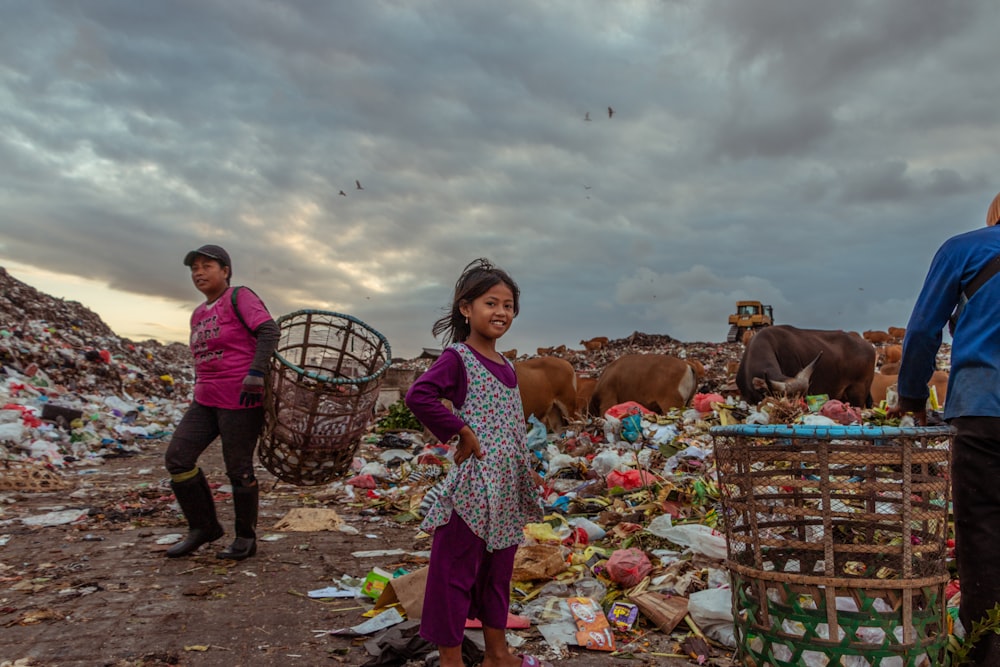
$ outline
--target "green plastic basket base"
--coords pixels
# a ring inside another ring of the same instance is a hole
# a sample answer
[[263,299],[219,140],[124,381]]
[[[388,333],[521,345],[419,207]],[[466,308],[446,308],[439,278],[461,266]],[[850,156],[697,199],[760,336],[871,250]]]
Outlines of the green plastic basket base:
[[[732,572],[734,612],[739,661],[749,667],[940,667],[948,665],[948,631],[943,608],[946,603],[943,583],[915,588],[907,592],[897,589],[838,588],[835,593],[837,633],[831,639],[827,613],[827,589],[780,581],[760,580]],[[903,609],[908,599],[913,632],[909,642],[904,642]]]

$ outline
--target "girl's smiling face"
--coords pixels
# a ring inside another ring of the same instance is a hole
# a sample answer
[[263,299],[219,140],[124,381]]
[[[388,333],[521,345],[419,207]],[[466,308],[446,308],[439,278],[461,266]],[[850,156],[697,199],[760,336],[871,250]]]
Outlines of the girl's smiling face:
[[515,316],[515,306],[514,295],[511,289],[503,282],[499,282],[470,303],[463,304],[460,308],[461,313],[468,319],[470,328],[469,343],[481,342],[491,345],[509,329]]

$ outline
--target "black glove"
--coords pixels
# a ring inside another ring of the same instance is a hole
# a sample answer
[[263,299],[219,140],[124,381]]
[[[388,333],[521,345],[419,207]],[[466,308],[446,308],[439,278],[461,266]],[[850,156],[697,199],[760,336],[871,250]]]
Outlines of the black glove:
[[253,370],[249,370],[247,376],[243,379],[242,388],[239,401],[241,406],[252,407],[262,403],[264,391],[264,375],[259,371]]

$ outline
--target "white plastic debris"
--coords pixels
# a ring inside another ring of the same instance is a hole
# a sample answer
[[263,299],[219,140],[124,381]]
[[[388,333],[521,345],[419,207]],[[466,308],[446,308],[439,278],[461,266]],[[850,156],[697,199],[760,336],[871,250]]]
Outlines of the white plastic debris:
[[29,526],[36,527],[64,525],[84,520],[88,515],[90,511],[86,508],[80,509],[67,509],[51,512],[44,514],[21,518],[22,523]]

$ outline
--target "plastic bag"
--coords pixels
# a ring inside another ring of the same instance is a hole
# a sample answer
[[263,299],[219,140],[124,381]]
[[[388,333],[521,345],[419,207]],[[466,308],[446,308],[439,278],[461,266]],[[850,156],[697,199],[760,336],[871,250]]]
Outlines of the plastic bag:
[[652,565],[644,552],[635,548],[616,550],[606,562],[606,571],[611,580],[627,588],[633,587],[643,580],[652,570]]
[[527,445],[530,451],[539,451],[545,448],[547,441],[547,432],[546,428],[533,413],[527,420],[533,427],[527,432]]
[[606,449],[595,456],[591,463],[592,469],[602,476],[606,476],[614,470],[621,470],[628,469],[628,464],[619,453],[610,449]]
[[678,429],[672,424],[664,424],[650,423],[645,425],[644,432],[645,438],[655,445],[665,445],[671,443],[678,435]]
[[569,455],[561,453],[552,454],[548,459],[548,465],[547,474],[552,475],[557,471],[566,468],[571,468],[575,458]]
[[859,424],[863,421],[860,411],[856,408],[835,399],[832,399],[825,402],[820,409],[820,414],[829,418],[842,425]]
[[692,400],[692,407],[700,413],[706,413],[711,412],[715,409],[712,406],[713,403],[725,403],[725,398],[717,393],[697,393]]
[[604,427],[605,441],[608,443],[613,444],[617,442],[617,438],[621,425],[621,421],[617,418],[605,415]]
[[656,477],[650,473],[634,469],[630,469],[625,471],[613,471],[606,476],[606,483],[608,488],[620,487],[628,491],[637,489],[647,485],[656,483]]
[[[385,465],[380,462],[368,462],[360,470],[358,474],[361,476],[368,475],[375,479],[384,479],[388,477],[389,473]],[[367,488],[375,488],[373,487],[364,487]]]
[[621,437],[628,442],[633,443],[637,441],[642,435],[642,419],[640,414],[636,412],[623,417],[621,420]]
[[727,588],[716,588],[694,592],[689,595],[688,611],[692,619],[706,635],[728,647],[736,648],[734,621],[732,606],[731,590]]
[[584,517],[569,520],[570,525],[575,529],[582,529],[590,542],[602,539],[606,536],[606,532],[604,528]]
[[572,534],[572,531],[567,524],[562,524],[557,528],[545,522],[527,524],[524,528],[525,535],[536,543],[545,543],[558,544]]
[[837,425],[837,422],[830,418],[820,414],[807,414],[802,417],[801,422],[806,425],[821,426],[832,426]]
[[709,527],[701,524],[682,524],[660,531],[663,537],[676,544],[689,547],[693,551],[711,558],[720,559],[725,559],[727,555],[727,549],[725,536]]
[[360,474],[345,481],[345,484],[362,489],[372,489],[376,488],[376,484],[374,478],[371,474]]
[[628,401],[623,403],[612,406],[605,413],[605,418],[610,417],[621,420],[624,416],[635,414],[643,415],[644,414],[655,414],[650,410],[635,401]]
[[650,521],[646,528],[647,531],[661,538],[668,538],[668,531],[673,527],[672,522],[671,514],[661,514]]

